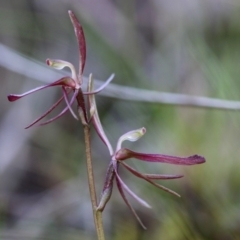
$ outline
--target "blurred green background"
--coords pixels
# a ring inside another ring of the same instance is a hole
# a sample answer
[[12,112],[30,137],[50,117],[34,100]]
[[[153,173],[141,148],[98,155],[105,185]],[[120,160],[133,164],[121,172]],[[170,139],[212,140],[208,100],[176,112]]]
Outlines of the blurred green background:
[[[162,0],[140,1],[80,0],[0,0],[0,22],[1,64],[0,68],[1,84],[0,93],[0,239],[7,240],[47,239],[52,240],[95,239],[92,214],[88,191],[82,129],[79,123],[69,113],[57,121],[44,127],[34,127],[24,131],[24,127],[50,107],[61,93],[58,89],[47,89],[14,103],[9,103],[6,96],[10,93],[21,93],[49,81],[57,80],[58,72],[50,71],[44,64],[46,58],[62,59],[73,63],[78,66],[77,42],[66,10],[73,9],[83,26],[87,43],[87,60],[84,75],[88,76],[91,72],[97,79],[106,80],[111,73],[115,73],[115,84],[143,89],[235,100],[240,99],[240,2],[236,0],[182,0],[174,1]],[[162,184],[181,194],[181,199],[157,189],[131,175],[123,169],[121,175],[131,188],[152,205],[152,210],[145,209],[129,197],[131,202],[149,230],[142,230],[124,203],[116,188],[103,214],[107,239],[118,240],[167,240],[202,239],[217,240],[240,239],[240,183],[239,156],[240,116],[239,112],[166,105],[148,102],[127,101],[122,99],[97,96],[100,118],[114,147],[120,135],[128,131],[145,126],[148,133],[136,143],[124,143],[124,145],[136,151],[151,152],[182,156],[197,154],[203,155],[208,161],[202,165],[187,167],[159,164],[149,164],[132,160],[128,162],[141,172],[171,174],[185,174],[183,179],[167,181]],[[92,131],[92,141],[96,183],[98,196],[103,186],[104,178],[109,159],[108,152],[96,134]],[[7,48],[21,54],[23,58],[12,57]],[[39,65],[41,70],[34,68],[34,64]],[[24,59],[31,60],[25,65]]]

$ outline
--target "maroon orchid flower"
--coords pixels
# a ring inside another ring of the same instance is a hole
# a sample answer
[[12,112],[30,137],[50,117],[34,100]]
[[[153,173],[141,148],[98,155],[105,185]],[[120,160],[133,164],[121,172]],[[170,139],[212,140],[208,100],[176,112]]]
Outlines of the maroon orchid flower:
[[[136,141],[140,138],[146,133],[146,129],[144,128],[139,129],[131,131],[125,134],[120,137],[117,143],[116,150],[114,151],[104,131],[99,118],[96,104],[94,95],[90,95],[88,99],[89,100],[91,119],[96,130],[99,136],[108,148],[111,158],[111,160],[107,172],[105,180],[101,198],[97,210],[99,211],[103,211],[105,207],[111,196],[113,185],[114,180],[116,181],[118,189],[123,199],[140,224],[145,230],[145,227],[141,220],[138,216],[134,209],[129,202],[126,196],[124,190],[142,205],[148,208],[152,207],[144,200],[135,194],[125,183],[122,179],[119,174],[119,166],[121,165],[125,168],[131,173],[137,177],[143,179],[153,185],[163,190],[179,197],[179,194],[157,183],[153,180],[162,180],[175,179],[183,177],[183,175],[173,175],[151,174],[141,173],[124,162],[131,158],[147,162],[164,163],[179,165],[192,165],[204,163],[205,161],[204,157],[196,155],[191,156],[187,157],[182,157],[172,156],[160,154],[150,154],[135,152],[131,150],[126,148],[122,148],[122,143],[127,140],[132,142]],[[93,89],[93,81],[90,76],[88,90],[90,93]]]
[[[72,11],[68,11],[69,15],[74,28],[78,43],[79,53],[79,73],[77,74],[74,67],[71,63],[61,60],[55,60],[47,59],[46,61],[47,65],[56,69],[60,70],[66,67],[70,68],[71,72],[71,77],[67,76],[47,85],[41,86],[26,92],[22,94],[12,94],[8,95],[8,100],[12,102],[20,99],[28,95],[47,88],[55,86],[61,86],[63,95],[56,103],[41,116],[28,125],[26,128],[28,128],[36,124],[51,112],[65,99],[66,107],[56,116],[40,124],[40,125],[44,125],[50,123],[59,118],[67,112],[70,111],[74,118],[78,119],[71,107],[76,99],[78,106],[81,110],[82,114],[82,121],[87,122],[87,116],[85,108],[83,95],[90,94],[95,94],[99,92],[104,88],[111,82],[114,77],[113,73],[110,77],[100,88],[93,92],[82,92],[81,85],[82,87],[82,76],[85,64],[86,58],[86,46],[84,34],[83,29],[81,25]],[[70,100],[68,99],[71,94]]]

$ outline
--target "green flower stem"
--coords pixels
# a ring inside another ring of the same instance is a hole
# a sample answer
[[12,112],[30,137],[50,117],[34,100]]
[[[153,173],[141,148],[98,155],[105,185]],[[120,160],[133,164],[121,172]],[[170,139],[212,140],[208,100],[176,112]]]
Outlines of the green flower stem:
[[92,160],[91,152],[90,135],[90,129],[89,125],[85,124],[84,127],[85,147],[86,155],[86,159],[88,176],[88,180],[90,195],[92,206],[94,219],[96,231],[97,232],[98,240],[105,240],[104,233],[102,218],[102,213],[101,211],[97,211],[97,200],[95,186],[93,171]]

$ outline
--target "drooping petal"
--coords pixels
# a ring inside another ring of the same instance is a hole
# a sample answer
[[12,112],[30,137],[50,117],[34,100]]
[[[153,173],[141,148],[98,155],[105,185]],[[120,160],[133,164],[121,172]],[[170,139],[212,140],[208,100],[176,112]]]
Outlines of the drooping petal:
[[64,98],[67,105],[73,117],[77,120],[78,120],[78,118],[72,109],[72,108],[68,99],[68,94],[65,88],[63,87],[62,86],[63,94]]
[[140,175],[151,180],[168,180],[181,178],[184,176],[182,175],[174,175],[158,174],[151,174],[141,173],[136,170],[125,163],[121,161],[120,162],[121,164],[131,172],[135,174],[135,173]]
[[44,85],[46,86],[41,86],[33,89],[22,94],[12,94],[8,95],[8,100],[11,102],[18,100],[21,98],[33,93],[46,88],[52,86],[50,85]]
[[129,158],[133,158],[144,161],[149,162],[164,163],[180,165],[189,165],[200,164],[205,162],[205,158],[201,156],[197,155],[195,155],[187,157],[182,157],[172,156],[160,154],[152,154],[140,153],[129,150],[131,149],[122,148],[117,152],[115,156],[117,160],[125,160]]
[[102,91],[113,79],[115,75],[113,73],[107,80],[104,84],[97,89],[93,91],[89,92],[90,91],[86,92],[83,92],[84,95],[89,95],[98,93]]
[[144,127],[142,128],[130,131],[126,133],[120,137],[117,143],[116,152],[118,152],[121,148],[121,146],[123,142],[124,141],[129,140],[127,141],[132,141],[132,142],[136,141],[140,138],[146,133],[146,129]]
[[123,181],[119,175],[115,164],[113,164],[114,169],[115,171],[116,177],[120,183],[121,185],[124,189],[126,191],[137,201],[142,205],[145,207],[150,208],[152,207],[145,201],[139,197],[131,190],[130,189]]
[[[98,114],[97,107],[94,95],[89,95],[88,98],[89,105],[90,109],[90,113],[94,127],[98,134],[101,139],[108,148],[109,152],[112,157],[113,153],[113,149],[111,144],[107,137],[103,128]],[[88,92],[91,92],[93,88],[93,80],[92,75],[91,73],[89,77],[88,88]]]
[[138,177],[143,179],[155,186],[161,189],[178,197],[180,197],[180,195],[174,191],[172,191],[172,190],[161,185],[156,183],[149,179],[139,172],[137,171],[133,168],[126,164],[122,162],[120,163],[133,174]]
[[46,61],[47,65],[53,68],[60,70],[66,67],[67,67],[71,70],[72,76],[73,79],[77,79],[77,76],[75,68],[72,63],[62,60],[56,59],[46,59]]
[[29,128],[38,122],[42,119],[57,107],[61,102],[64,98],[64,96],[63,96],[49,109],[40,117],[35,120],[29,125],[26,127],[24,128],[27,129]]
[[74,89],[76,85],[75,81],[72,78],[68,77],[64,77],[54,82],[47,85],[41,86],[33,89],[22,94],[12,94],[8,95],[8,100],[12,102],[17,100],[21,98],[31,94],[33,93],[49,87],[56,86],[61,85],[59,86],[64,86],[69,87]]
[[80,63],[79,70],[79,75],[81,76],[83,72],[85,64],[86,58],[86,45],[84,33],[83,29],[81,25],[73,12],[69,10],[68,12],[72,23],[74,28],[75,34],[78,42],[79,54],[79,58]]
[[[69,109],[68,106],[66,107],[56,116],[47,121],[40,124],[40,126],[42,126],[50,123],[56,120],[66,113]],[[69,104],[70,104],[70,106],[72,105],[78,93],[78,91],[75,91]]]
[[122,188],[120,181],[117,178],[116,180],[117,186],[120,193],[124,201],[131,211],[139,223],[143,228],[144,229],[146,230],[147,229],[144,224],[143,224],[141,220],[134,209],[129,202],[126,197]]
[[142,174],[149,179],[156,180],[165,180],[176,179],[184,177],[184,175],[176,175],[160,174]]

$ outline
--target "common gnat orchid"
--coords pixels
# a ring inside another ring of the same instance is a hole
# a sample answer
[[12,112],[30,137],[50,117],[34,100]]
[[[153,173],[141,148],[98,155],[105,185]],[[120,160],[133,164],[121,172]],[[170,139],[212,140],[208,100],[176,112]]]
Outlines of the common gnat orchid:
[[[130,166],[124,162],[128,159],[132,158],[150,163],[150,162],[161,163],[165,163],[179,165],[192,165],[204,163],[205,161],[204,157],[197,155],[186,157],[182,157],[172,156],[160,154],[149,154],[145,153],[135,152],[129,149],[122,147],[122,143],[127,140],[134,142],[140,138],[146,133],[146,129],[142,128],[128,132],[120,137],[117,143],[115,151],[113,150],[112,146],[107,137],[103,129],[98,113],[94,95],[90,95],[88,98],[89,102],[91,119],[96,130],[99,136],[104,143],[108,148],[111,159],[107,171],[105,179],[104,185],[101,196],[98,206],[97,211],[103,211],[112,194],[113,184],[116,180],[117,187],[123,199],[140,224],[145,229],[144,225],[134,209],[126,197],[125,192],[126,192],[142,205],[148,208],[152,207],[144,200],[135,194],[126,184],[122,179],[119,174],[119,170],[120,164],[131,173],[137,177],[143,179],[153,185],[163,190],[176,196],[180,197],[179,194],[157,183],[153,180],[164,180],[175,179],[183,177],[183,175],[168,175],[156,174],[142,173],[138,171]],[[93,81],[90,75],[89,81],[88,90],[90,92],[94,91],[93,90]]]
[[86,44],[83,29],[81,25],[72,11],[68,11],[69,15],[74,28],[76,37],[78,42],[79,56],[79,73],[77,74],[74,66],[70,63],[66,61],[53,59],[47,59],[46,61],[47,65],[53,68],[60,70],[67,67],[71,70],[71,77],[69,76],[64,77],[52,83],[42,86],[36,88],[26,92],[22,94],[12,94],[8,95],[8,100],[12,102],[20,99],[28,95],[47,88],[56,86],[60,86],[62,89],[62,97],[56,102],[43,114],[26,127],[27,128],[31,127],[37,123],[50,113],[64,100],[67,106],[56,116],[38,125],[44,125],[50,123],[59,118],[67,112],[70,111],[74,118],[78,120],[78,118],[72,109],[72,106],[75,100],[77,100],[78,109],[81,111],[81,121],[86,123],[88,122],[83,95],[88,94],[95,94],[99,92],[104,88],[111,82],[114,77],[113,73],[108,80],[100,88],[93,92],[83,92],[81,87],[82,87],[83,72],[86,60]]
[[[180,197],[181,196],[177,193],[155,182],[154,180],[164,180],[175,179],[183,177],[183,175],[168,175],[156,174],[142,173],[133,168],[125,163],[126,160],[132,158],[150,163],[150,162],[161,163],[165,163],[181,165],[191,165],[204,163],[205,159],[201,156],[195,155],[188,157],[182,157],[172,156],[160,154],[156,154],[135,152],[131,150],[126,148],[122,148],[122,144],[124,140],[132,141],[136,141],[145,134],[146,130],[145,128],[141,128],[136,130],[128,132],[119,138],[115,152],[112,157],[111,162],[111,167],[108,171],[106,179],[113,181],[115,178],[117,185],[117,187],[123,199],[144,229],[145,227],[142,222],[129,202],[126,196],[124,191],[125,191],[143,206],[150,208],[150,205],[144,200],[135,194],[126,184],[122,179],[119,174],[119,166],[122,166],[135,176],[142,179],[159,188],[163,190],[176,196]],[[107,188],[111,185],[109,182],[105,181],[104,189],[102,194],[103,198],[107,199],[106,194],[108,194]],[[100,201],[99,209],[104,208],[107,202]]]
[[[131,158],[149,163],[165,163],[179,165],[192,165],[204,163],[205,159],[201,156],[195,155],[188,157],[181,157],[159,154],[135,152],[127,148],[122,147],[123,141],[130,141],[134,142],[140,139],[146,133],[146,129],[142,128],[130,131],[120,137],[116,145],[115,151],[108,139],[100,120],[95,99],[95,94],[103,90],[114,78],[113,73],[109,78],[102,86],[95,90],[93,88],[93,78],[91,73],[90,75],[86,93],[82,90],[83,76],[83,72],[86,60],[86,46],[83,28],[72,11],[68,11],[74,29],[78,44],[79,58],[79,70],[77,74],[74,66],[70,63],[62,60],[52,59],[46,59],[47,66],[60,70],[68,66],[71,72],[71,76],[66,76],[49,84],[35,88],[22,94],[12,94],[8,95],[8,100],[12,102],[21,99],[21,98],[46,88],[55,87],[61,87],[62,92],[62,96],[43,114],[26,127],[26,129],[38,123],[58,106],[64,100],[67,106],[56,116],[38,125],[44,125],[50,123],[59,118],[67,112],[70,111],[74,118],[81,121],[84,131],[84,136],[89,189],[96,231],[99,240],[104,240],[104,232],[101,213],[111,197],[114,182],[116,182],[118,190],[122,198],[143,228],[146,228],[125,195],[126,192],[144,207],[151,208],[149,204],[130,189],[120,175],[119,168],[123,167],[135,176],[146,181],[151,184],[167,192],[180,197],[179,194],[163,186],[155,181],[160,180],[178,179],[184,175],[168,175],[156,173],[142,173],[127,164],[126,161]],[[105,179],[100,201],[97,201],[91,152],[90,123],[92,123],[98,135],[109,150],[110,160]],[[73,111],[72,106],[76,100],[77,106],[77,114]],[[85,103],[85,95],[87,95],[88,104]]]

